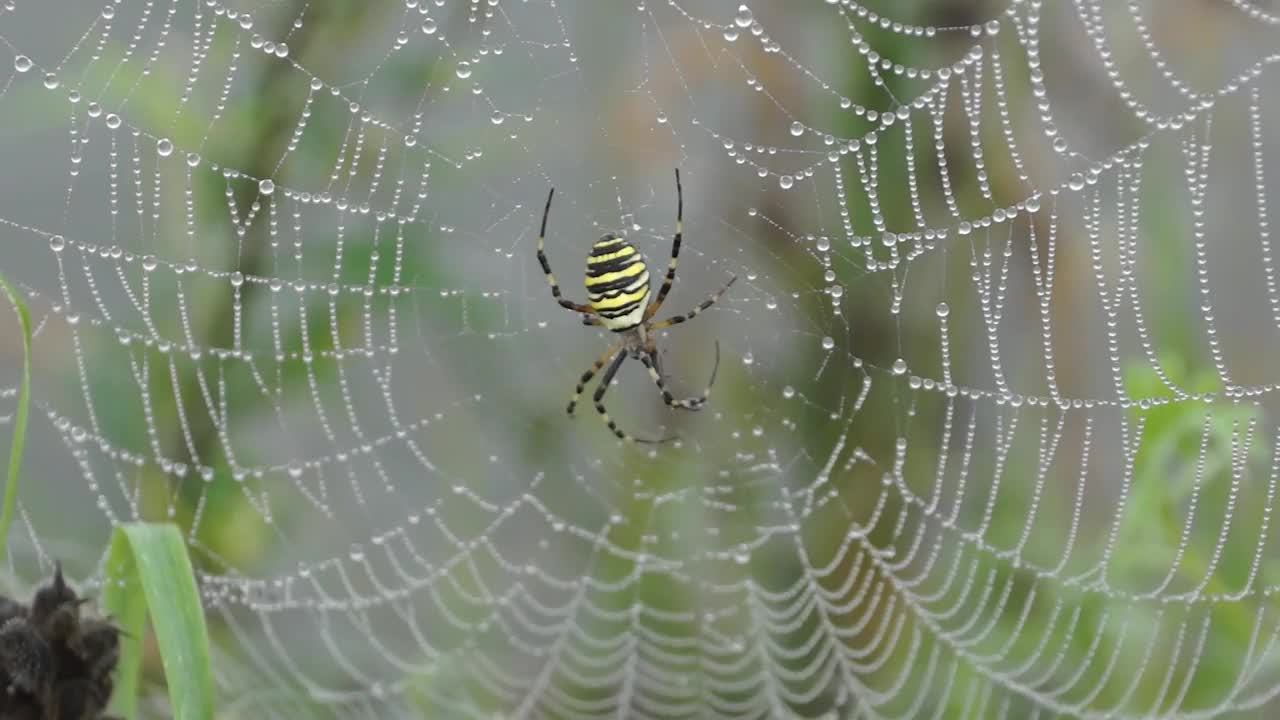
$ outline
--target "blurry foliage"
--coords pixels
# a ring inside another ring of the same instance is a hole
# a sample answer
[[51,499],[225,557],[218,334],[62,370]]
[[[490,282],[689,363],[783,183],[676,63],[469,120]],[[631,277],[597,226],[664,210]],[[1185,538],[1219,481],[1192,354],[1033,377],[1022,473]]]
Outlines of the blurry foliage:
[[[1207,423],[1203,406],[1177,403],[1130,411],[1145,425],[1112,572],[1137,577],[1162,576],[1173,562],[1191,491],[1200,484],[1204,506],[1225,502],[1243,428],[1261,419],[1253,408],[1229,403],[1216,404]],[[206,154],[262,177],[270,176],[304,96],[295,78],[265,74],[252,95],[235,97]],[[662,492],[696,492],[709,481],[698,462],[674,453],[653,459],[636,454],[630,465],[649,485],[624,487],[635,491],[624,511],[631,518],[649,518],[609,532],[611,543],[641,553],[647,548],[640,531],[675,528],[689,543],[680,553],[692,556],[708,518],[689,511],[699,503],[660,504]],[[268,535],[249,516],[208,427],[204,427],[202,460],[219,468],[213,484],[186,488],[175,521],[189,525],[199,496],[204,497],[198,542],[212,552],[197,563],[219,558],[250,566],[267,551]],[[798,415],[796,431],[802,448],[830,448],[847,435],[874,457],[891,457],[902,423],[939,425],[941,406],[923,407],[910,419],[900,393],[875,393],[851,425],[832,421],[825,406]],[[377,17],[365,4],[351,0],[337,3],[287,3],[280,18],[310,13],[304,34],[290,39],[291,52],[313,72],[342,61],[344,47],[357,45]],[[882,298],[886,290],[879,276],[868,276],[855,257],[835,255],[839,282],[849,288],[847,326],[831,330],[860,356],[885,361],[897,333],[918,333],[916,326],[888,327],[883,317],[856,308],[879,306],[858,297]],[[1118,641],[1112,608],[1099,596],[1074,597],[1084,607],[1072,625],[1064,614],[1046,628],[1054,604],[1041,592],[1033,603],[1029,623],[1041,622],[1053,646],[1067,643],[1083,654],[1096,641],[1106,653]],[[92,390],[105,423],[121,446],[145,446],[146,426],[132,409],[137,392],[114,382],[119,371],[104,363],[90,366]],[[302,145],[288,161],[286,172],[306,176],[331,170],[333,159],[327,155],[347,128],[319,110],[313,113]],[[376,267],[375,286],[392,284],[389,252],[374,264],[370,255],[392,243],[360,226],[346,228],[342,282],[366,284],[368,267]],[[1011,642],[1015,655],[1041,642],[1041,633],[1027,631],[1017,613],[1035,584],[1031,573],[1019,570],[1007,609],[983,647],[990,650]],[[401,283],[441,288],[460,284],[434,255],[432,237],[406,243]],[[469,681],[448,656],[427,672],[404,680],[426,713],[446,711],[426,698],[444,698]],[[843,94],[861,105],[887,107],[889,94],[908,95],[891,74],[887,88],[872,85],[862,60],[846,42],[836,45],[849,59]],[[518,406],[511,411],[531,418],[522,453],[535,461],[546,459],[567,425],[560,411]],[[221,239],[215,247],[236,247],[226,215],[216,215],[227,187],[215,174],[197,174],[201,232]],[[284,326],[285,352],[301,352],[304,333],[313,353],[334,349],[325,297],[309,293],[308,327]],[[183,367],[181,398],[200,398],[193,372],[226,372],[227,394],[238,399],[258,397],[246,368],[206,359]],[[160,63],[134,94],[133,113],[155,108],[154,126],[168,126],[175,76]],[[831,479],[848,507],[876,497],[883,469],[860,463],[840,464]],[[172,429],[163,444],[169,457],[187,459],[165,373],[152,372],[155,427]],[[698,602],[658,573],[648,573],[632,601],[676,611],[698,610]],[[866,376],[849,363],[833,362],[803,395],[816,398],[855,397]],[[291,262],[291,255],[269,258],[259,222],[244,240],[244,256],[226,261],[248,274],[277,275],[273,262]],[[1233,656],[1218,645],[1248,643],[1252,609],[1243,602],[1217,614],[1231,632],[1206,648],[1206,661]],[[985,207],[965,152],[951,152],[947,165],[963,211]],[[218,302],[200,319],[197,345],[230,347],[230,303]],[[1187,699],[1210,699],[1232,682],[1239,669],[1229,662],[1205,663]],[[270,329],[261,306],[267,289],[246,283],[243,297],[246,344],[261,342]],[[1242,588],[1251,556],[1222,557],[1204,593]],[[282,391],[304,384],[310,371],[322,385],[333,379],[331,365],[286,361],[276,369]],[[194,105],[172,132],[185,146],[201,145],[213,108]],[[813,260],[803,248],[775,243],[791,260],[777,263],[782,286],[797,286]],[[1149,368],[1137,364],[1127,369],[1126,387],[1132,397],[1153,397],[1168,392]],[[911,40],[871,25],[866,39],[886,57],[909,56],[916,50]],[[400,81],[406,96],[415,96],[437,69],[405,62],[385,69]],[[793,556],[786,567],[774,553],[751,561],[753,575],[783,582],[802,570]],[[847,186],[855,233],[872,235],[868,198],[858,182]],[[1015,545],[1026,518],[998,514],[989,534],[1002,548]],[[937,166],[918,126],[915,147],[922,188],[936,186]],[[886,191],[878,200],[892,225],[911,217],[908,194]],[[1211,567],[1202,550],[1188,544],[1177,567],[1194,583]],[[151,487],[143,516],[168,506],[169,482],[157,471],[144,482]],[[590,568],[597,578],[616,578],[637,570],[634,563],[614,558]],[[833,551],[844,539],[836,526],[828,534],[805,537],[816,557]],[[840,111],[827,124],[846,136],[862,135],[867,124]],[[882,187],[906,186],[904,163],[880,163]],[[1029,477],[1035,461],[1029,450],[1009,460],[1006,476]],[[906,148],[901,132],[886,133],[879,150],[884,157],[901,158]],[[815,291],[801,308],[811,318],[829,314],[829,297]],[[1001,488],[1011,507],[1026,506],[1027,485],[1010,481]],[[722,381],[716,403],[744,408],[747,396]],[[1198,392],[1217,390],[1216,377],[1207,370],[1187,379],[1185,387]],[[237,207],[248,208],[258,190],[249,183],[232,182]],[[1010,168],[994,164],[987,167],[996,189],[1014,187]],[[308,256],[303,277],[316,278],[331,268],[319,253]],[[340,304],[339,331],[353,330],[361,307]],[[1130,614],[1129,632],[1155,632],[1143,608]],[[926,466],[940,451],[923,443],[913,447],[911,462]],[[1262,503],[1237,503],[1238,523],[1256,521]],[[1124,697],[1125,688],[1108,686],[1096,701],[1101,707]],[[1161,358],[1170,376],[1186,376],[1180,355]],[[1129,702],[1138,707],[1158,691],[1146,681]],[[982,556],[974,575],[1000,570],[1000,560]],[[948,717],[965,707],[965,693],[951,693]],[[225,61],[232,46],[221,36],[211,51]],[[966,345],[980,337],[957,338],[955,356],[972,355]],[[974,668],[961,662],[955,683],[976,677]],[[926,195],[926,215],[937,218],[940,199]],[[967,258],[956,252],[950,272],[966,272]],[[774,386],[796,374],[779,362]],[[872,541],[881,548],[893,544],[885,527]],[[482,306],[474,319],[481,326],[496,324]],[[307,244],[330,247],[334,238],[311,235]],[[1161,291],[1185,301],[1186,288],[1164,286]],[[1265,453],[1255,443],[1244,462],[1263,460]],[[976,5],[945,3],[965,18]],[[901,605],[871,625],[896,621]],[[1280,571],[1271,559],[1260,574],[1268,577]],[[1176,332],[1177,320],[1166,314],[1156,317]],[[152,369],[162,368],[163,356],[151,352]],[[1204,448],[1204,466],[1188,462]],[[929,14],[926,3],[915,9],[918,20]],[[107,71],[114,63],[94,63],[94,72]],[[964,134],[947,142],[968,143]],[[753,630],[743,618],[743,636]]]

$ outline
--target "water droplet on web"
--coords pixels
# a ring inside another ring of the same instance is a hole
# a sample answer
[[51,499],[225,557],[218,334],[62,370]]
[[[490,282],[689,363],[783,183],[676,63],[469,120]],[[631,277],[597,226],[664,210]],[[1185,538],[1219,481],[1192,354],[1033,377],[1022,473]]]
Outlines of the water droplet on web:
[[436,21],[432,18],[428,18],[423,21],[421,28],[423,33],[427,35],[433,35],[437,30],[438,26]]
[[496,125],[500,125],[504,122],[505,116],[500,112],[495,110],[490,117],[492,124]]
[[735,24],[741,28],[747,28],[753,23],[753,15],[751,10],[745,5],[740,5],[734,20]]
[[1027,199],[1024,204],[1025,209],[1029,212],[1034,213],[1039,211],[1041,206],[1039,196],[1035,195]]
[[789,399],[793,398],[795,394],[795,390],[792,386],[788,385],[783,388],[782,392],[783,398]]
[[727,42],[733,42],[737,40],[739,36],[739,31],[735,28],[731,27],[724,30],[723,36]]
[[944,318],[948,317],[950,312],[949,305],[945,302],[939,302],[934,310],[939,318]]
[[274,182],[270,179],[264,179],[259,181],[258,188],[261,195],[271,195],[274,191],[275,187]]
[[664,112],[659,112],[656,117],[657,122],[660,124],[665,124],[668,120],[668,115]]
[[1068,186],[1071,190],[1076,191],[1082,190],[1085,184],[1083,175],[1079,173],[1074,173],[1069,177]]
[[230,274],[229,279],[231,285],[238,288],[243,285],[245,279],[243,273],[235,271]]
[[826,336],[822,338],[821,343],[823,348],[827,350],[833,349],[835,345],[834,339],[830,336]]
[[142,268],[147,272],[153,271],[157,268],[158,264],[157,258],[153,255],[146,255],[141,259]]
[[108,113],[105,119],[106,126],[110,129],[118,129],[121,125],[121,119],[116,113]]
[[156,148],[157,153],[162,157],[167,157],[172,153],[174,148],[172,142],[166,138],[162,138],[157,141]]
[[463,79],[469,78],[471,76],[472,72],[471,64],[467,61],[460,61],[456,68],[456,74],[458,78]]
[[33,66],[33,62],[28,56],[22,55],[17,55],[14,60],[14,67],[17,72],[24,73],[30,71]]
[[201,159],[200,155],[196,153],[192,152],[187,154],[186,161],[188,166],[193,168],[199,166]]
[[962,236],[970,234],[972,230],[972,225],[967,221],[962,221],[957,227],[957,233]]
[[743,364],[749,366],[754,363],[754,357],[751,352],[747,352],[742,356],[742,360]]
[[1059,153],[1065,152],[1067,148],[1067,143],[1066,139],[1061,136],[1055,138],[1052,144],[1054,150]]
[[803,135],[805,131],[804,125],[798,121],[796,121],[791,124],[790,129],[791,135],[798,137]]
[[65,238],[60,235],[54,235],[49,238],[50,249],[54,252],[61,252],[65,247]]
[[905,374],[907,370],[907,365],[904,359],[898,357],[893,364],[892,369],[893,374],[899,376]]
[[53,73],[47,73],[44,78],[43,84],[46,89],[52,90],[57,88],[60,84],[57,76]]
[[793,176],[789,175],[782,175],[779,179],[779,184],[782,189],[788,189],[792,188],[794,184],[794,180]]

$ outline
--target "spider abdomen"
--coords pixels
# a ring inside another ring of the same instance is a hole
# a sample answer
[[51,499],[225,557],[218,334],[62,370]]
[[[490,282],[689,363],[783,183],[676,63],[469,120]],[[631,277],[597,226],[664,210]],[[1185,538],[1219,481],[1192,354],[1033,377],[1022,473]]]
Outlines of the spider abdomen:
[[637,249],[622,237],[609,232],[594,243],[587,261],[585,280],[589,304],[596,312],[605,327],[616,332],[627,331],[641,324],[650,296],[649,274],[643,257]]

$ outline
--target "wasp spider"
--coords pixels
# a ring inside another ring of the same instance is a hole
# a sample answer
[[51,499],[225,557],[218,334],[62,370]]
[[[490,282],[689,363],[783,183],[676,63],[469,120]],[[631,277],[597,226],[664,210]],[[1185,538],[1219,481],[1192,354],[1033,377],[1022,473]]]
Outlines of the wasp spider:
[[601,326],[621,335],[580,378],[566,410],[571,416],[585,387],[602,368],[607,367],[593,395],[595,408],[615,436],[623,441],[660,442],[670,439],[648,440],[632,436],[620,429],[606,411],[603,398],[615,375],[627,357],[638,359],[645,367],[668,407],[694,411],[704,407],[714,383],[719,362],[719,344],[717,340],[715,363],[709,382],[700,396],[677,400],[665,385],[653,332],[689,320],[718,301],[737,278],[732,275],[725,285],[690,312],[655,322],[651,321],[668,294],[674,281],[682,238],[682,191],[678,168],[675,173],[677,190],[677,219],[671,254],[665,279],[652,303],[648,268],[641,253],[623,237],[609,232],[594,243],[587,261],[585,282],[589,304],[575,303],[565,298],[551,270],[544,248],[547,221],[554,193],[553,187],[547,199],[538,240],[537,256],[556,300],[562,307],[582,314],[584,325]]

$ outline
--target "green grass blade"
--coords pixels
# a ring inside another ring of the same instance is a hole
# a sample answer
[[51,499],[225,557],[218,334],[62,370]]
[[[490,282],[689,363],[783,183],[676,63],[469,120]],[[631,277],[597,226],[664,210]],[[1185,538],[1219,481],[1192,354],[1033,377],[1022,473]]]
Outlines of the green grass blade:
[[22,298],[0,273],[0,287],[13,305],[19,320],[22,338],[23,362],[7,475],[2,509],[0,507],[0,560],[4,559],[8,535],[17,499],[17,492],[22,461],[29,408],[31,352],[31,324],[28,310]]
[[207,635],[202,607],[183,537],[175,525],[148,523],[129,523],[114,529],[107,564],[107,584],[104,593],[104,604],[126,634],[122,639],[115,694],[111,707],[113,713],[130,720],[136,717],[143,640],[149,614],[163,664],[173,717],[177,720],[209,720],[213,717],[214,697]]

